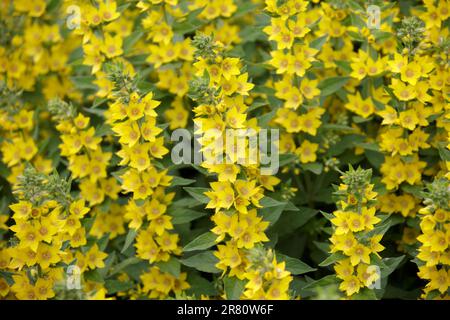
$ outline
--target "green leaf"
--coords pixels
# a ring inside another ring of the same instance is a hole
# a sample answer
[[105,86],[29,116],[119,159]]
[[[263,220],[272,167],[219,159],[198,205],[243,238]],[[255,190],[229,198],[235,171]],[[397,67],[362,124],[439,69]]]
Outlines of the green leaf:
[[378,152],[370,150],[365,150],[365,154],[367,159],[373,167],[379,169],[384,162],[384,155],[380,152]]
[[216,243],[217,235],[211,232],[207,232],[199,236],[186,245],[183,249],[184,252],[207,249],[215,245]]
[[443,161],[450,161],[450,150],[449,150],[444,147],[440,145],[438,146],[439,154],[440,156]]
[[226,295],[226,299],[229,300],[239,300],[245,287],[246,282],[235,277],[224,277],[223,281],[224,285],[224,290]]
[[[261,28],[256,28],[253,26],[248,26],[244,28],[239,32],[239,36],[246,42],[250,42],[258,40],[264,41],[266,39],[266,35],[264,33]],[[245,52],[240,54],[235,54],[238,55],[245,55]],[[235,48],[240,48],[236,46]]]
[[215,288],[214,284],[197,274],[197,272],[189,272],[188,275],[187,280],[191,287],[185,291],[189,295],[195,295],[196,298],[200,298],[201,295],[214,296],[218,295],[217,289]]
[[360,123],[364,123],[372,121],[373,117],[367,117],[367,118],[359,116],[353,116],[352,118],[353,122],[358,124]]
[[337,286],[339,282],[338,283],[338,278],[336,278],[336,275],[329,275],[320,279],[311,281],[302,288],[305,289],[309,289],[322,288],[330,286]]
[[91,270],[84,273],[84,277],[86,281],[87,280],[99,283],[104,283],[104,280],[100,273],[98,269],[93,269],[95,270]]
[[201,205],[201,203],[197,200],[193,198],[189,197],[186,197],[179,199],[172,202],[172,206],[177,209],[180,208],[192,208]]
[[127,3],[125,3],[117,7],[117,11],[120,13],[124,12],[131,4],[131,2]]
[[72,76],[70,78],[76,88],[80,90],[85,90],[89,89],[93,90],[97,90],[97,86],[92,82],[95,80],[95,77],[91,76]]
[[97,241],[96,242],[98,246],[99,250],[104,251],[106,248],[108,244],[109,240],[109,233],[108,233],[104,235]]
[[174,176],[171,183],[170,187],[179,186],[183,186],[191,184],[195,182],[196,182],[196,180],[183,178],[182,177]]
[[197,270],[209,273],[219,273],[222,271],[215,267],[215,266],[219,261],[217,257],[213,253],[212,251],[207,251],[197,254],[185,259],[179,260],[183,265],[197,269]]
[[300,207],[298,211],[291,211],[287,212],[286,209],[276,223],[271,228],[271,233],[281,236],[287,235],[293,232],[302,226],[310,220],[313,216],[317,214],[318,210],[306,207]]
[[353,26],[355,26],[361,29],[365,27],[366,27],[366,23],[360,16],[355,13],[351,12],[350,15],[351,21]]
[[88,113],[93,114],[99,117],[104,117],[104,113],[105,111],[104,109],[94,108],[85,108],[87,107],[81,109]]
[[375,290],[374,290],[367,288],[362,288],[358,293],[354,294],[351,298],[353,300],[377,300],[376,294]]
[[385,258],[382,260],[386,267],[387,268],[381,268],[380,273],[381,271],[381,277],[383,278],[388,276],[397,269],[397,268],[404,259],[405,257],[405,255],[403,255],[398,257],[392,258]]
[[336,252],[332,254],[319,264],[319,266],[324,267],[333,264],[338,261],[346,258],[347,257],[343,254],[339,252]]
[[125,55],[130,53],[130,52],[133,47],[139,40],[144,34],[144,32],[140,30],[136,30],[124,39],[123,44],[123,51]]
[[204,168],[203,168],[200,166],[193,164],[190,165],[196,170],[203,175],[207,176],[211,175],[213,174],[211,174]]
[[334,215],[323,211],[321,209],[320,212],[327,220],[332,221],[330,220],[334,218]]
[[239,4],[238,8],[234,14],[233,13],[232,19],[234,19],[242,16],[248,13],[253,11],[259,7],[259,5],[251,2],[252,1],[247,1],[249,2],[243,2]]
[[350,65],[350,62],[346,61],[334,61],[335,64],[340,68],[347,73],[351,73],[352,69]]
[[262,115],[257,117],[258,125],[263,128],[267,128],[268,127],[268,123],[273,119],[276,113],[276,110],[272,110],[272,111],[265,113]]
[[260,209],[260,213],[264,220],[270,222],[270,225],[272,225],[276,222],[277,222],[281,215],[286,205],[287,204],[281,203],[280,205],[268,207],[263,207],[265,208]]
[[183,189],[187,192],[194,198],[200,202],[205,204],[209,203],[210,199],[205,195],[204,194],[205,192],[210,191],[208,188],[192,187],[183,187]]
[[113,135],[114,133],[112,130],[110,125],[103,123],[105,124],[103,124],[99,126],[95,129],[95,136],[101,137],[104,136],[109,135]]
[[136,257],[132,257],[122,261],[116,265],[112,269],[110,272],[110,276],[111,276],[121,271],[125,268],[131,265],[137,264],[138,263],[143,261]]
[[379,147],[377,143],[355,143],[354,145],[358,147],[360,147],[367,150],[377,151],[378,152],[380,151]]
[[137,234],[137,230],[133,229],[129,229],[129,230],[125,239],[125,242],[122,248],[121,253],[124,253],[129,247],[133,242]]
[[310,171],[317,175],[318,175],[322,172],[323,166],[323,164],[322,163],[314,162],[315,163],[311,163],[301,164],[301,167],[305,170]]
[[394,36],[393,35],[391,32],[388,32],[374,29],[372,32],[375,38],[375,40],[379,41],[388,39]]
[[7,282],[9,286],[12,286],[14,283],[14,281],[12,277],[14,274],[14,273],[6,271],[4,271],[0,270],[0,277],[2,277]]
[[422,194],[423,189],[422,187],[415,185],[409,185],[405,184],[401,186],[401,188],[404,192],[409,193],[415,196],[416,198],[421,199],[423,198],[423,192]]
[[285,211],[300,211],[300,208],[296,207],[291,201],[288,201],[285,207]]
[[279,206],[287,204],[285,202],[281,202],[270,197],[264,196],[259,202],[259,204],[263,206],[265,208]]
[[104,103],[105,103],[109,100],[106,98],[102,98],[96,97],[93,102],[92,106],[90,107],[91,109],[96,108],[103,104]]
[[173,223],[171,224],[183,224],[197,219],[206,215],[207,215],[207,213],[184,208],[176,207],[177,208],[169,209],[168,212],[173,218],[171,222]]
[[133,282],[130,281],[124,282],[117,280],[106,280],[105,283],[105,287],[109,295],[110,294],[114,294],[118,292],[121,292],[129,290],[133,288],[134,286]]
[[203,11],[203,7],[193,11],[188,14],[185,21],[178,23],[174,23],[173,28],[173,32],[181,34],[181,35],[194,31],[206,23],[203,21],[198,19],[197,16]]
[[325,43],[326,43],[328,36],[329,35],[324,35],[324,36],[317,38],[310,42],[310,47],[315,49],[320,50]]
[[376,235],[384,235],[391,227],[404,221],[404,217],[395,215],[388,216],[384,216],[380,215],[379,218],[384,218],[384,220],[375,226],[375,228],[363,234],[362,239],[368,239]]
[[333,77],[327,78],[318,84],[318,88],[321,89],[321,96],[327,96],[332,94],[337,91],[341,88],[349,81],[350,77],[343,77],[339,76],[337,77]]
[[248,109],[247,111],[248,113],[253,111],[261,107],[269,105],[268,104],[268,102],[264,100],[260,100],[258,101],[254,101]]
[[160,261],[155,263],[155,266],[159,267],[160,270],[166,273],[168,273],[172,275],[177,278],[179,277],[181,268],[181,265],[178,259],[174,257],[172,257],[167,261]]
[[109,254],[104,262],[105,266],[102,268],[97,269],[100,275],[104,280],[112,266],[116,261],[116,254],[117,253],[113,252]]
[[268,87],[260,85],[261,86],[257,86],[253,89],[252,90],[253,93],[265,94],[270,96],[274,96],[276,92],[275,89]]
[[286,264],[286,269],[294,275],[304,274],[305,273],[310,272],[318,270],[316,269],[311,267],[305,263],[298,259],[291,257],[278,253],[276,254],[277,258],[278,263],[279,262],[284,261]]
[[279,166],[282,167],[294,162],[298,159],[298,156],[294,154],[290,153],[286,154],[280,154],[279,159]]
[[330,243],[326,242],[313,241],[314,245],[320,250],[326,254],[328,255],[329,253],[330,247]]
[[352,10],[357,11],[363,12],[365,13],[366,11],[360,4],[353,0],[346,0],[347,4]]

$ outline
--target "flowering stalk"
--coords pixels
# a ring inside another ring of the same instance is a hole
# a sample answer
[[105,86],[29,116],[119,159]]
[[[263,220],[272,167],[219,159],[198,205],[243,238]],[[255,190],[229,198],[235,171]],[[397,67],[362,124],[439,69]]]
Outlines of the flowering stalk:
[[317,88],[319,80],[309,76],[308,70],[312,67],[312,63],[318,60],[314,57],[320,51],[311,47],[307,36],[311,31],[310,27],[313,22],[305,12],[308,6],[308,1],[294,1],[279,4],[275,1],[267,1],[265,10],[271,15],[270,25],[262,29],[268,36],[268,40],[276,42],[276,48],[270,52],[272,59],[267,62],[275,69],[276,74],[282,77],[274,77],[277,81],[267,84],[275,89],[275,96],[284,102],[282,107],[278,108],[274,122],[286,131],[281,134],[280,149],[281,153],[295,153],[298,157],[298,162],[303,164],[316,161],[319,144],[308,138],[317,136],[317,131],[321,124],[321,117],[326,110],[319,106],[318,99],[321,91]]
[[340,176],[343,182],[337,189],[335,194],[339,200],[331,222],[333,226],[333,233],[330,239],[331,243],[330,252],[339,255],[340,259],[336,263],[334,267],[337,277],[341,280],[339,288],[348,298],[359,292],[363,288],[372,289],[373,284],[380,279],[379,267],[375,262],[374,257],[380,258],[378,253],[384,249],[380,242],[383,234],[377,232],[376,226],[381,220],[376,214],[375,204],[377,193],[372,190],[374,185],[370,183],[372,171],[359,168],[355,170],[350,166],[349,170]]
[[151,298],[165,298],[172,292],[178,294],[189,287],[186,281],[186,273],[182,273],[178,278],[166,272],[162,272],[154,263],[169,261],[172,255],[181,255],[178,233],[173,232],[172,217],[167,214],[167,207],[171,202],[176,193],[166,193],[165,189],[171,184],[172,176],[167,175],[167,170],[158,170],[155,164],[157,159],[161,159],[169,151],[164,146],[164,138],[158,135],[163,131],[157,125],[155,108],[161,103],[153,99],[153,92],[144,94],[137,88],[136,81],[119,65],[112,65],[109,71],[109,76],[114,85],[114,94],[115,99],[110,105],[109,115],[112,128],[118,138],[120,149],[116,154],[122,159],[118,164],[124,167],[120,175],[122,192],[126,194],[132,193],[125,210],[125,218],[130,229],[137,233],[135,246],[137,257],[149,262],[150,270],[140,275],[143,283],[142,293]]
[[420,243],[417,256],[417,262],[419,269],[418,276],[428,282],[423,291],[422,298],[427,299],[448,298],[448,291],[450,280],[450,263],[448,247],[449,247],[450,224],[448,223],[450,219],[450,184],[448,178],[437,178],[427,186],[427,190],[424,194],[424,200],[423,202],[426,206],[419,211],[421,217],[420,222],[421,235],[416,238]]
[[[35,300],[33,299],[45,300],[53,297],[66,296],[72,288],[66,286],[66,277],[63,272],[74,266],[79,267],[80,273],[90,269],[102,268],[107,254],[101,252],[96,244],[82,251],[81,247],[87,244],[84,235],[84,229],[81,225],[81,221],[90,209],[84,206],[84,200],[74,200],[70,193],[70,182],[63,179],[55,173],[48,175],[38,172],[32,166],[28,166],[19,178],[19,183],[16,191],[19,201],[9,207],[14,213],[12,217],[16,223],[9,228],[14,232],[16,241],[9,247],[2,250],[2,259],[7,269],[16,272],[12,277],[13,283],[10,289],[18,299]],[[78,291],[71,291],[75,298],[88,298],[98,295],[104,297],[106,291],[91,290],[87,281],[84,285],[80,277]]]
[[[284,262],[278,264],[272,253],[255,246],[268,240],[264,232],[270,224],[257,215],[258,209],[262,207],[259,202],[263,197],[265,189],[271,190],[279,181],[276,177],[262,176],[258,171],[258,163],[251,165],[249,160],[244,163],[239,160],[246,159],[250,156],[249,146],[246,140],[243,149],[231,148],[227,147],[227,139],[235,139],[227,134],[227,130],[248,129],[259,130],[256,122],[246,120],[245,112],[247,108],[241,96],[247,95],[253,84],[247,82],[248,74],[240,72],[240,61],[236,58],[229,58],[219,43],[214,41],[213,36],[197,35],[193,42],[197,49],[196,53],[197,59],[195,65],[199,78],[191,82],[190,97],[199,104],[194,110],[196,117],[193,122],[198,126],[195,133],[202,135],[199,141],[205,158],[202,164],[209,172],[216,174],[218,181],[209,183],[212,190],[204,193],[210,200],[206,208],[215,209],[215,214],[210,218],[217,225],[212,230],[217,236],[218,245],[214,255],[220,260],[215,266],[232,277],[247,281],[243,297],[249,299],[258,299],[263,297],[277,299],[286,299],[289,284],[292,279],[284,268]],[[270,270],[280,270],[279,274],[275,273],[275,279],[271,275]],[[258,259],[252,259],[251,255],[257,255]]]

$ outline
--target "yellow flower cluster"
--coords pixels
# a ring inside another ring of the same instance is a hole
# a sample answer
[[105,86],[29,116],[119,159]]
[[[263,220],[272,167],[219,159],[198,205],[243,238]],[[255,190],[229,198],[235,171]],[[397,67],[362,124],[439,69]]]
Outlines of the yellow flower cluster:
[[382,220],[376,214],[376,209],[373,204],[376,200],[377,194],[373,189],[374,185],[370,183],[371,171],[357,170],[350,169],[347,173],[342,176],[344,183],[340,185],[336,193],[341,200],[337,204],[338,210],[333,213],[334,217],[330,220],[334,227],[333,234],[330,239],[331,243],[331,253],[341,253],[343,259],[339,259],[334,267],[337,277],[342,281],[339,287],[347,296],[351,296],[359,292],[361,288],[370,287],[380,278],[379,270],[372,263],[371,255],[379,256],[378,252],[382,251],[385,248],[379,243],[382,238],[382,234],[376,232],[375,226]]
[[[96,243],[89,250],[83,252],[80,248],[86,244],[85,229],[80,222],[90,210],[83,199],[71,201],[70,197],[64,201],[46,200],[46,194],[38,193],[31,199],[24,199],[10,206],[13,213],[14,224],[10,227],[18,241],[12,246],[2,249],[1,254],[2,266],[6,269],[14,272],[13,278],[14,284],[9,288],[6,282],[3,278],[1,296],[5,296],[11,291],[20,299],[36,299],[43,300],[55,297],[57,285],[65,282],[64,268],[58,263],[63,262],[78,267],[81,272],[105,267],[106,254],[100,250]],[[105,289],[98,291],[85,291],[87,297],[96,294],[104,297]],[[31,277],[26,273],[30,271]]]
[[[308,26],[316,22],[319,17],[315,12],[307,12],[308,1],[288,1],[280,5],[275,1],[266,1],[266,11],[271,14],[270,25],[262,30],[268,35],[268,39],[276,42],[276,50],[270,52],[272,58],[269,62],[276,70],[276,74],[282,75],[281,79],[270,84],[275,90],[275,96],[285,102],[283,106],[278,109],[274,121],[287,131],[281,135],[281,142],[280,151],[284,153],[296,153],[301,163],[315,162],[319,145],[302,136],[291,134],[303,132],[311,136],[316,136],[317,130],[321,124],[321,117],[326,110],[319,107],[319,101],[320,91],[317,87],[319,82],[318,78],[310,78],[305,74],[317,60],[315,57],[319,51],[311,46],[310,42],[313,37],[307,36],[311,30]],[[296,148],[296,142],[301,145]],[[296,139],[293,137],[302,137]]]
[[[109,113],[112,130],[117,136],[121,147],[117,154],[121,159],[118,165],[125,166],[124,171],[120,177],[122,181],[122,193],[132,193],[132,197],[125,208],[126,212],[124,218],[129,221],[128,226],[137,231],[136,244],[136,256],[144,260],[148,260],[150,264],[160,261],[167,261],[171,258],[171,254],[177,255],[181,254],[181,249],[178,244],[179,236],[168,230],[173,230],[172,217],[166,214],[167,207],[171,202],[175,193],[166,193],[165,188],[170,185],[172,178],[166,174],[168,170],[158,171],[152,163],[156,159],[160,159],[169,151],[164,146],[163,137],[158,137],[163,129],[156,127],[156,118],[157,114],[154,110],[160,103],[154,99],[151,92],[142,96],[137,89],[127,83],[127,74],[118,76],[123,78],[115,80],[117,98],[110,105]],[[182,280],[177,280],[170,274],[161,273],[157,266],[152,266],[149,272],[141,276],[144,284],[143,292],[147,293],[150,298],[164,298],[171,290],[177,293],[182,289],[190,288],[188,284]],[[181,277],[186,278],[186,274],[182,272]],[[162,286],[156,285],[161,282]]]
[[427,206],[419,211],[421,218],[420,227],[422,234],[416,238],[421,244],[418,250],[417,258],[422,262],[418,273],[419,277],[428,281],[424,289],[423,297],[431,296],[444,298],[448,296],[447,292],[450,285],[450,252],[449,248],[450,224],[450,212],[448,192],[449,188],[449,182],[446,178],[442,178],[433,182],[429,187],[430,197],[424,201]]
[[[374,299],[389,297],[448,300],[450,283],[450,197],[450,105],[449,100],[450,0],[395,1],[275,0],[4,0],[0,2],[0,299],[164,299],[168,298],[271,299],[323,298]],[[184,146],[182,161],[175,160],[175,149]],[[269,158],[276,169],[264,167]]]
[[[282,274],[274,274],[275,279],[286,279],[271,284],[272,276],[264,277],[264,273],[252,271],[255,266],[247,258],[256,244],[269,240],[264,232],[270,224],[257,214],[257,209],[262,207],[259,202],[264,196],[264,189],[271,189],[280,182],[278,178],[263,179],[258,169],[259,160],[256,156],[253,163],[248,160],[250,152],[249,140],[244,140],[242,145],[234,144],[235,136],[227,134],[227,130],[242,130],[252,128],[255,134],[259,130],[256,121],[247,120],[245,113],[248,108],[243,98],[255,86],[248,82],[248,73],[241,73],[241,62],[236,58],[227,57],[225,49],[218,43],[213,43],[211,37],[196,38],[199,48],[204,44],[211,47],[210,52],[197,52],[206,56],[200,56],[194,64],[197,76],[207,74],[207,78],[199,78],[208,88],[209,95],[203,94],[194,97],[200,104],[193,110],[196,115],[194,122],[197,126],[196,134],[201,134],[200,143],[206,157],[202,164],[209,172],[217,174],[218,181],[210,183],[211,191],[203,193],[210,199],[206,207],[216,210],[211,219],[216,225],[211,231],[218,236],[215,242],[227,241],[217,246],[218,250],[214,254],[220,261],[215,265],[230,277],[249,280],[257,277],[257,284],[253,284],[243,295],[247,298],[286,298],[290,278]],[[274,259],[273,266],[276,270],[277,263]],[[227,146],[232,139],[232,148]],[[241,159],[248,159],[243,163]]]
[[32,163],[35,167],[39,168],[41,172],[48,173],[51,171],[51,162],[38,154],[38,150],[35,142],[33,138],[32,132],[34,125],[34,112],[25,110],[22,110],[17,113],[12,115],[7,112],[0,112],[0,120],[2,124],[0,131],[5,139],[0,144],[0,150],[3,156],[2,158],[4,162],[10,169],[11,173],[8,177],[8,181],[12,184],[17,183],[17,176],[21,174],[25,167],[24,161]]

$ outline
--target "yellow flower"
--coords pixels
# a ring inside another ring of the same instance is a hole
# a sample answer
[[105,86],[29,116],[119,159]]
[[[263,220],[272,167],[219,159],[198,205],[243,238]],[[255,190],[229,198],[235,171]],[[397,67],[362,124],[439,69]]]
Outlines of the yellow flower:
[[36,226],[31,224],[25,223],[20,229],[16,229],[12,227],[10,229],[17,233],[16,234],[20,241],[20,247],[23,248],[29,248],[35,252],[37,251],[41,238],[36,224]]
[[304,140],[299,148],[296,149],[295,152],[299,157],[300,161],[303,163],[313,162],[316,161],[317,157],[316,152],[318,149],[319,145],[315,143],[312,143],[307,140]]
[[53,289],[54,284],[52,280],[40,278],[36,281],[35,286],[35,290],[36,298],[39,300],[46,300],[51,298],[55,296]]
[[121,15],[117,11],[117,6],[116,1],[106,0],[106,2],[100,1],[98,10],[99,14],[102,18],[102,20],[108,22],[112,21],[116,19]]
[[361,282],[357,276],[353,275],[346,278],[340,283],[339,288],[340,290],[345,292],[347,296],[351,296],[354,294],[359,292],[360,288],[364,287],[362,282]]
[[417,96],[416,91],[414,87],[410,85],[408,85],[401,81],[397,79],[393,79],[390,88],[392,88],[396,97],[400,100],[403,101],[408,101],[413,99]]
[[140,132],[139,127],[137,123],[132,121],[126,121],[117,124],[113,126],[112,130],[117,133],[120,137],[119,142],[129,146],[131,147],[135,145],[138,141],[140,137]]
[[348,223],[348,225],[351,232],[357,232],[361,231],[365,229],[365,223],[364,218],[361,214],[353,212],[350,212],[348,218],[347,217]]
[[58,263],[61,259],[59,255],[58,256],[59,250],[59,248],[55,245],[49,245],[42,243],[39,246],[37,253],[37,262],[43,269],[47,269],[50,265]]
[[408,83],[415,86],[418,80],[421,76],[421,68],[418,62],[411,62],[402,67],[400,72],[401,78],[402,81]]
[[231,76],[239,75],[240,71],[239,66],[240,62],[238,58],[225,58],[221,63],[220,68],[221,66],[222,75],[225,79],[230,80]]
[[86,263],[89,269],[102,268],[105,266],[104,261],[103,261],[108,255],[105,253],[99,250],[97,244],[94,244],[89,250],[86,254]]
[[122,46],[123,42],[122,37],[118,35],[113,36],[108,33],[107,32],[104,36],[104,41],[102,45],[101,50],[106,56],[108,58],[113,58],[119,56],[123,54]]
[[371,250],[365,246],[359,243],[353,247],[350,251],[349,253],[351,264],[354,266],[358,265],[361,262],[368,264],[370,264],[370,256]]
[[318,80],[309,80],[305,78],[306,79],[303,79],[300,85],[300,89],[304,97],[308,99],[313,99],[318,96],[320,95],[320,90],[317,88],[318,84]]
[[378,111],[377,114],[381,116],[383,119],[382,124],[385,125],[396,124],[398,121],[397,111],[392,107],[390,106],[385,106],[385,109],[381,111]]
[[430,281],[426,286],[426,287],[432,289],[430,290],[437,289],[441,294],[445,293],[450,285],[450,276],[449,272],[444,269],[439,269],[441,270],[434,270],[430,275]]
[[79,199],[79,200],[72,202],[69,209],[70,213],[80,218],[84,217],[90,210],[90,208],[86,207],[85,206],[85,200],[83,199]]
[[[283,50],[278,50],[280,51],[271,51],[271,54],[272,58],[269,62],[276,70],[276,74],[281,74],[290,71],[291,67],[291,62],[293,58],[292,56],[283,52]],[[302,76],[304,74],[304,70],[303,72]]]
[[414,130],[419,121],[415,110],[411,109],[399,113],[399,123],[401,126],[410,130]]

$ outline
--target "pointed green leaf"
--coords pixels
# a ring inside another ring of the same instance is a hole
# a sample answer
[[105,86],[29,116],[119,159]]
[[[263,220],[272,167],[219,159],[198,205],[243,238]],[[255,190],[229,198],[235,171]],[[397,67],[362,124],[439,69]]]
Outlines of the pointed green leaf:
[[178,259],[174,257],[172,257],[167,261],[160,261],[154,264],[162,271],[170,274],[177,278],[179,277],[180,273],[181,265]]
[[235,277],[226,277],[223,279],[224,285],[224,289],[226,296],[227,300],[239,300],[241,296],[245,286],[245,281],[239,279]]
[[180,261],[183,265],[194,268],[200,271],[211,273],[219,273],[222,271],[215,267],[215,266],[219,261],[217,257],[213,253],[212,251],[205,251],[207,252],[202,252],[185,259],[181,259]]
[[286,269],[294,275],[305,274],[303,273],[311,272],[317,270],[317,269],[311,267],[305,263],[300,260],[299,259],[287,256],[280,253],[276,253],[277,259],[278,262],[284,261],[286,264]]
[[322,81],[318,84],[318,88],[321,89],[321,96],[327,96],[332,94],[344,86],[350,79],[350,77],[343,77],[337,76],[339,77],[333,77],[327,78]]
[[194,198],[200,202],[205,204],[209,203],[210,199],[205,195],[204,194],[205,192],[210,191],[208,188],[192,187],[183,187],[183,189],[187,192]]
[[215,245],[215,241],[217,237],[218,236],[211,232],[207,232],[199,236],[186,245],[183,249],[184,252],[207,249]]
[[134,229],[129,229],[129,230],[125,239],[125,242],[123,247],[122,248],[121,253],[124,253],[129,247],[133,242],[137,234],[137,231]]
[[331,265],[338,261],[346,258],[347,257],[343,254],[339,252],[336,252],[332,254],[319,264],[319,266],[323,267]]

